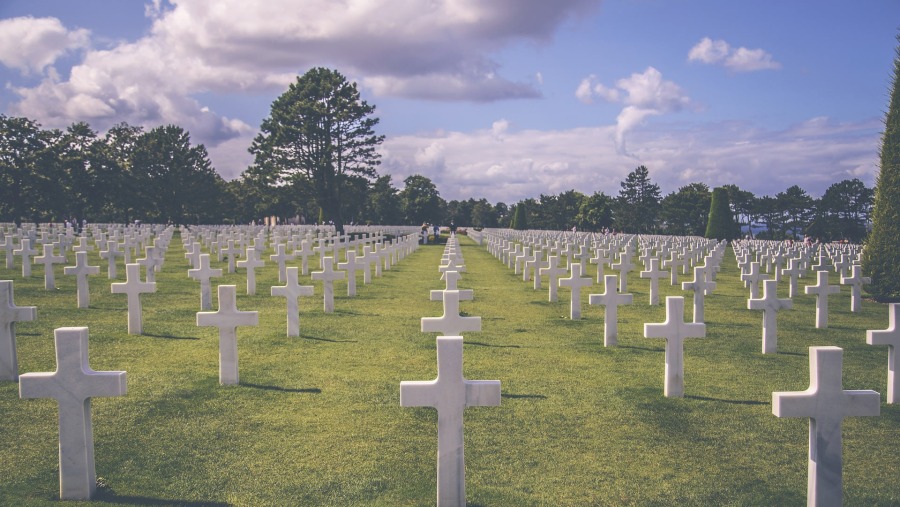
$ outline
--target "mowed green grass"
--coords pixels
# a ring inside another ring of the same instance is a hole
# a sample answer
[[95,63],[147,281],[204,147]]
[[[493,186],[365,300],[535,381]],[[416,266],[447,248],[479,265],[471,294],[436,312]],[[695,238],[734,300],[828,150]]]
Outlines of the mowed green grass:
[[[441,303],[429,301],[428,290],[443,288],[437,269],[443,245],[426,245],[366,286],[358,276],[358,297],[347,298],[345,281],[336,284],[335,314],[323,314],[321,285],[304,276],[301,283],[316,285],[316,297],[301,299],[301,338],[286,338],[285,299],[268,295],[270,286],[279,285],[274,262],[257,271],[257,296],[246,296],[244,270],[212,281],[238,285],[238,309],[260,311],[260,326],[238,328],[240,386],[219,386],[217,329],[195,326],[200,284],[187,277],[188,264],[176,235],[158,279],[158,293],[143,296],[144,336],[128,336],[124,295],[111,295],[104,263],[92,252],[91,264],[101,266],[101,275],[91,277],[91,308],[76,309],[75,280],[57,267],[57,291],[44,291],[41,266],[26,280],[19,270],[0,269],[0,279],[14,279],[16,304],[38,307],[38,320],[17,325],[19,373],[55,370],[53,329],[66,326],[89,326],[91,368],[128,371],[127,396],[92,400],[97,474],[109,485],[97,495],[102,505],[335,505],[423,506],[436,501],[436,411],[398,406],[401,380],[430,380],[436,376],[435,333],[420,333],[420,317],[442,315]],[[574,505],[804,505],[806,496],[808,419],[778,419],[771,412],[771,392],[805,390],[809,384],[808,346],[835,345],[844,348],[844,389],[877,389],[885,400],[888,348],[865,345],[865,330],[887,328],[887,306],[865,300],[860,314],[849,313],[849,287],[830,299],[829,328],[814,329],[814,297],[796,296],[793,309],[778,313],[779,354],[761,355],[761,312],[746,310],[747,291],[741,284],[730,248],[722,265],[715,293],[706,299],[707,338],[689,339],[685,347],[685,398],[663,397],[664,340],[643,338],[643,324],[664,321],[665,305],[648,306],[649,282],[632,271],[627,282],[635,304],[619,308],[619,347],[603,347],[603,309],[586,305],[589,293],[603,290],[598,284],[583,293],[583,320],[569,321],[569,290],[561,289],[555,304],[465,236],[461,239],[467,270],[458,286],[475,290],[475,300],[460,303],[465,315],[482,317],[482,332],[465,334],[464,377],[502,382],[502,406],[467,408],[465,415],[466,490],[469,506]],[[0,382],[0,505],[70,505],[58,501],[57,408],[54,400],[20,400],[16,382]],[[900,408],[882,403],[880,416],[848,418],[844,423],[844,502],[852,506],[900,506]],[[661,296],[686,295],[686,315],[690,319],[690,294],[661,281]]]

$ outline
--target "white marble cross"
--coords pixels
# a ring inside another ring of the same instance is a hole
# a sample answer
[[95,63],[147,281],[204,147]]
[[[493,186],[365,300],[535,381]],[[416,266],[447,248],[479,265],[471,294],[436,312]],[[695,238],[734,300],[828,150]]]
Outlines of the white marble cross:
[[0,249],[3,249],[5,252],[5,261],[6,269],[12,270],[14,266],[14,259],[13,255],[15,247],[12,237],[10,235],[6,235],[0,243]]
[[619,294],[617,291],[617,277],[614,275],[605,275],[604,280],[605,292],[602,294],[589,294],[589,305],[604,305],[604,346],[613,346],[617,345],[617,309],[619,305],[628,304],[632,304],[633,300],[633,294]]
[[325,257],[321,259],[323,268],[323,271],[312,272],[310,277],[314,280],[322,280],[324,296],[323,295],[324,308],[324,313],[334,313],[334,289],[333,282],[337,280],[341,280],[345,278],[347,272],[341,271],[335,271],[333,268],[333,257]]
[[221,268],[216,269],[210,268],[210,254],[200,254],[198,262],[199,267],[188,270],[188,276],[200,282],[201,303],[200,310],[210,310],[212,307],[210,277],[221,277],[223,273]]
[[701,323],[705,322],[704,306],[705,296],[716,288],[716,282],[709,281],[707,277],[707,266],[694,266],[694,278],[691,282],[682,282],[682,290],[693,290],[693,322],[697,323]]
[[117,279],[117,265],[116,258],[125,255],[120,251],[118,249],[118,242],[114,240],[107,241],[105,250],[101,250],[99,254],[101,258],[107,260],[107,273],[108,279]]
[[126,282],[122,283],[111,283],[111,292],[115,294],[122,293],[127,294],[128,316],[128,334],[142,334],[142,308],[139,294],[156,292],[156,282],[145,282],[141,280],[141,265],[136,263],[126,264]]
[[610,263],[611,257],[608,251],[603,248],[597,248],[595,251],[595,256],[590,258],[589,263],[597,265],[597,276],[596,281],[598,284],[602,282],[605,275],[604,266]]
[[683,345],[686,338],[705,337],[705,323],[684,323],[684,298],[679,296],[667,296],[666,301],[666,320],[662,323],[645,323],[644,328],[644,337],[649,338],[666,338],[665,355],[665,373],[664,396],[669,397],[684,397],[684,389]]
[[619,262],[612,264],[611,268],[619,271],[619,292],[623,293],[627,293],[627,275],[630,270],[634,268],[634,266],[628,253],[623,252],[620,256]]
[[540,276],[546,276],[548,279],[548,298],[550,302],[556,302],[558,299],[557,293],[558,287],[558,280],[559,276],[568,272],[567,268],[563,268],[558,265],[559,257],[552,254],[548,259],[548,266],[538,269]]
[[221,385],[233,385],[239,383],[238,362],[238,352],[236,330],[237,326],[258,326],[258,311],[239,311],[236,307],[236,285],[219,285],[218,290],[218,312],[198,312],[196,318],[197,326],[210,326],[219,328],[219,380]]
[[672,251],[670,254],[670,258],[665,260],[662,267],[668,267],[670,275],[670,285],[677,285],[678,281],[678,270],[677,268],[686,266],[687,262],[678,252]]
[[44,265],[44,287],[48,290],[55,289],[55,275],[53,265],[65,262],[65,257],[61,255],[54,255],[54,244],[43,244],[43,254],[34,258],[34,263]]
[[151,283],[155,283],[155,273],[159,270],[162,265],[162,253],[156,246],[149,246],[145,248],[145,257],[136,260],[136,263],[145,267],[146,281]]
[[249,245],[246,249],[246,255],[244,260],[237,261],[237,267],[247,269],[247,275],[246,290],[247,295],[255,295],[256,291],[256,287],[255,268],[262,267],[265,263],[259,258],[259,254],[255,247]]
[[37,254],[38,252],[32,248],[30,239],[26,238],[21,240],[19,248],[14,250],[14,255],[20,256],[22,259],[22,276],[26,278],[31,276],[32,268],[31,257]]
[[363,254],[361,258],[364,264],[363,269],[363,283],[368,284],[372,283],[372,263],[378,264],[378,256],[374,251],[374,247],[370,245],[365,245],[363,248]]
[[345,270],[347,273],[347,296],[356,296],[356,271],[365,267],[365,263],[361,259],[357,259],[356,255],[356,251],[348,249],[345,253],[345,257],[346,261],[342,263],[338,263],[338,269]]
[[294,255],[301,257],[301,274],[305,276],[308,274],[308,258],[315,253],[314,252],[311,247],[311,243],[309,239],[305,239],[301,241],[301,247],[299,250],[295,250]]
[[789,286],[788,297],[791,298],[798,294],[798,278],[802,276],[803,270],[801,266],[802,259],[798,258],[790,258],[788,261],[788,268],[781,268],[781,275],[789,275]]
[[25,307],[15,306],[14,300],[13,281],[3,280],[0,284],[0,381],[9,380],[15,381],[18,377],[15,331],[15,322],[35,321],[37,310],[35,306]]
[[286,267],[286,286],[275,286],[271,287],[271,295],[285,297],[287,301],[287,336],[294,337],[299,335],[299,298],[303,296],[314,296],[314,286],[301,286],[298,282],[298,267]]
[[58,404],[60,499],[65,500],[86,500],[92,497],[96,489],[96,477],[92,429],[91,398],[105,396],[121,396],[126,394],[126,371],[94,371],[89,366],[88,343],[88,327],[57,328],[54,333],[55,337],[57,368],[55,372],[25,373],[19,377],[19,398],[55,398]]
[[571,295],[570,300],[570,320],[580,320],[581,316],[581,289],[584,287],[590,287],[593,282],[592,278],[582,276],[582,264],[579,262],[570,263],[570,269],[571,273],[569,277],[563,278],[559,278],[558,283],[559,287],[569,287]]
[[[900,322],[900,303],[891,303],[889,306],[889,324],[887,329],[883,330],[867,330],[867,341],[869,345],[888,345],[888,369],[887,392],[887,403],[891,404],[900,403],[900,377],[897,373],[898,364],[900,364],[900,357],[898,357],[898,351],[900,351],[900,328],[897,327]],[[2,311],[2,302],[0,302],[0,311]]]
[[838,347],[810,347],[810,385],[807,390],[796,392],[772,392],[772,411],[776,417],[798,417],[809,418],[809,446],[807,500],[808,506],[840,506],[842,501],[842,421],[845,417],[858,416],[877,416],[880,412],[880,394],[870,390],[842,390],[842,349]]
[[76,275],[77,297],[77,308],[88,308],[90,297],[88,281],[87,276],[99,274],[100,266],[88,266],[87,251],[76,252],[76,265],[64,267],[64,275]]
[[750,290],[750,299],[759,299],[759,282],[768,278],[760,270],[760,263],[755,261],[750,263],[748,272],[740,274],[740,279],[745,282],[745,286],[749,286]]
[[472,406],[499,406],[501,402],[501,385],[499,380],[477,381],[465,379],[463,375],[463,338],[458,336],[438,336],[437,341],[437,378],[432,381],[402,381],[400,388],[400,407],[434,407],[438,412],[437,501],[438,507],[465,507],[465,473],[463,423],[464,408]]
[[648,270],[640,272],[640,278],[650,278],[649,305],[659,305],[659,297],[658,280],[666,276],[668,272],[659,269],[659,259],[655,257],[650,259],[650,265]]
[[864,284],[871,284],[871,277],[862,277],[862,266],[857,264],[852,266],[851,277],[841,276],[840,283],[844,285],[850,285],[851,289],[851,312],[859,312],[861,309],[861,303],[862,299],[861,294],[861,289]]
[[235,245],[235,241],[233,239],[229,239],[227,243],[227,247],[220,249],[220,253],[225,254],[227,257],[228,262],[227,271],[230,274],[235,272],[235,257],[240,254],[240,247]]
[[277,263],[279,270],[279,282],[285,282],[286,278],[286,261],[294,259],[294,255],[285,253],[286,245],[282,243],[276,244],[276,253],[269,257],[271,260]]
[[457,282],[463,277],[460,273],[455,271],[447,271],[442,273],[441,277],[445,282],[445,290],[434,290],[430,291],[430,301],[443,301],[445,291],[453,290],[458,292],[460,301],[474,299],[474,292],[472,289],[458,290]]
[[777,280],[764,280],[763,296],[759,299],[748,299],[747,304],[748,309],[753,310],[763,310],[762,331],[762,354],[777,353],[777,312],[782,309],[792,309],[792,299],[779,299],[777,295]]
[[816,285],[809,285],[805,287],[805,294],[814,294],[816,297],[816,328],[827,328],[828,312],[828,295],[833,294],[840,293],[840,287],[837,285],[828,285],[829,272],[824,271],[817,271],[817,281]]
[[449,290],[443,291],[443,313],[442,317],[427,317],[421,318],[421,332],[439,332],[446,336],[457,336],[464,332],[481,332],[481,317],[463,317],[459,315],[459,291]]

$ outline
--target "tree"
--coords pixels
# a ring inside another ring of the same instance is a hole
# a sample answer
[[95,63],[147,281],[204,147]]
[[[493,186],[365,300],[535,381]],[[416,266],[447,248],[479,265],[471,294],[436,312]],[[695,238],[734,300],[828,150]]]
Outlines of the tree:
[[743,190],[733,184],[722,186],[727,191],[732,211],[735,217],[735,220],[740,228],[747,227],[748,234],[752,235],[752,227],[756,219],[756,197],[752,192]]
[[648,169],[642,165],[631,172],[621,184],[614,218],[618,228],[624,232],[633,233],[647,233],[654,232],[660,207],[660,187],[650,181]]
[[815,221],[807,230],[809,234],[826,241],[830,241],[846,239],[852,242],[861,242],[866,236],[868,219],[870,214],[874,192],[865,186],[859,179],[854,178],[836,183],[827,188],[823,195],[815,204]]
[[785,224],[784,222],[786,236],[797,239],[808,226],[812,220],[814,213],[814,201],[806,192],[797,185],[793,185],[784,192],[779,192],[775,197],[778,209],[783,211],[785,216]]
[[726,189],[719,187],[713,190],[711,198],[708,217],[708,221],[705,233],[705,237],[709,239],[728,240],[734,240],[739,234],[739,229],[734,219],[728,200],[728,193]]
[[433,182],[427,177],[418,174],[407,177],[404,181],[405,188],[399,192],[401,206],[406,224],[439,223],[444,214],[443,210],[445,204]]
[[376,176],[375,169],[380,162],[380,156],[376,150],[385,137],[375,135],[374,130],[380,119],[371,116],[376,108],[361,99],[355,83],[350,83],[338,71],[322,68],[314,68],[299,77],[271,106],[270,116],[263,120],[260,130],[249,151],[256,156],[254,164],[275,173],[280,180],[303,179],[311,185],[314,197],[325,218],[332,221],[338,231],[343,232],[342,190],[346,188],[350,175],[370,180]]
[[596,192],[590,196],[585,196],[582,200],[578,213],[576,217],[576,221],[580,229],[593,232],[597,232],[601,230],[612,226],[612,210],[614,203],[613,199],[602,192]]
[[189,134],[179,126],[169,125],[155,128],[139,138],[133,154],[133,171],[140,180],[140,200],[144,203],[141,215],[147,220],[161,223],[170,221],[177,224],[192,223],[208,223],[218,217],[220,197],[224,191],[224,183],[211,166],[206,149],[203,145],[192,146]]
[[19,226],[24,218],[37,222],[41,216],[44,203],[41,190],[59,181],[43,175],[41,159],[47,148],[47,138],[36,123],[26,117],[8,117],[0,114],[0,220],[13,221]]
[[[706,230],[710,209],[710,191],[707,185],[700,183],[692,183],[679,188],[677,192],[670,193],[661,201],[661,218],[665,225],[666,234],[686,236],[702,236]],[[728,213],[732,214],[729,208]]]
[[528,211],[525,201],[516,204],[511,225],[511,228],[517,230],[526,230],[529,228],[528,221]]
[[900,45],[898,45],[894,62],[894,73],[890,101],[886,117],[880,152],[880,168],[875,187],[874,207],[872,215],[872,229],[868,236],[862,262],[864,272],[873,279],[867,289],[879,301],[893,301],[900,300]]
[[392,184],[390,175],[378,177],[369,189],[366,199],[366,205],[367,215],[364,220],[373,224],[393,225],[402,223],[403,214],[401,209],[398,191]]

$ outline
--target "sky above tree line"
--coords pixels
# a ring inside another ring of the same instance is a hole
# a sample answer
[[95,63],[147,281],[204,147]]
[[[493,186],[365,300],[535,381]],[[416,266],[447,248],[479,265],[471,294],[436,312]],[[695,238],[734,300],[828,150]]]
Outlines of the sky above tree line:
[[192,142],[204,144],[217,171],[226,179],[236,178],[253,160],[247,150],[270,106],[300,74],[315,66],[333,67],[358,84],[365,100],[377,106],[378,132],[386,135],[379,173],[392,175],[396,187],[411,173],[429,177],[446,200],[479,198],[508,203],[571,189],[615,195],[627,174],[641,164],[666,194],[690,183],[735,184],[758,195],[772,195],[796,184],[818,197],[832,183],[855,177],[872,187],[878,170],[878,151],[900,29],[900,3],[894,0],[790,2],[775,0],[724,2],[716,0],[438,0],[420,3],[403,0],[216,0],[156,0],[144,2],[2,0],[0,10],[0,113],[36,119],[45,128],[61,128],[83,120],[101,133],[119,121],[151,128],[173,123],[191,132]]

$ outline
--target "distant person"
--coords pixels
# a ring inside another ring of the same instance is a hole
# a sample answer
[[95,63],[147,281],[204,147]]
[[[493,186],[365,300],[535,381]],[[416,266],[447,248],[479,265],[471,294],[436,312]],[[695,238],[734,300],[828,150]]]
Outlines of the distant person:
[[454,221],[451,221],[450,226],[450,230],[451,236],[454,236],[456,234],[457,228],[457,227]]
[[440,227],[436,224],[433,225],[434,238],[435,244],[436,242],[437,244],[440,233]]

